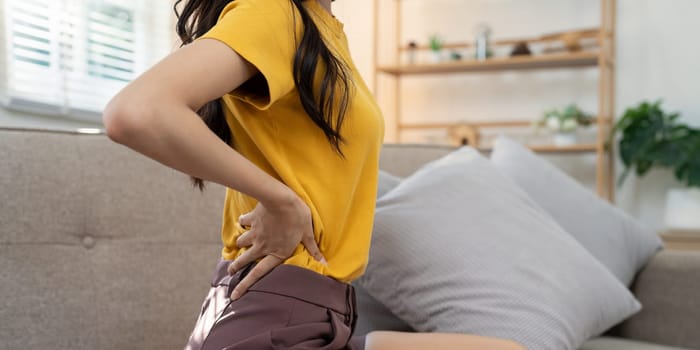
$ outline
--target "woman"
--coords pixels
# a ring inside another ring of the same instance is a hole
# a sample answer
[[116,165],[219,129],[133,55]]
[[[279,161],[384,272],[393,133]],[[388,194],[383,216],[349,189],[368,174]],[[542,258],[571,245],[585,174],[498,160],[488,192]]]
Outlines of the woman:
[[378,173],[378,154],[383,140],[384,126],[380,111],[352,62],[341,23],[331,14],[331,0],[188,0],[182,4],[176,28],[184,46],[158,63],[118,93],[106,107],[103,119],[108,137],[164,164],[191,175],[194,183],[203,190],[205,180],[227,186],[222,229],[222,259],[216,268],[211,289],[186,349],[472,349],[523,349],[512,341],[456,334],[405,334],[393,332],[374,332],[365,337],[351,337],[356,320],[354,291],[348,283],[363,273],[368,256]]

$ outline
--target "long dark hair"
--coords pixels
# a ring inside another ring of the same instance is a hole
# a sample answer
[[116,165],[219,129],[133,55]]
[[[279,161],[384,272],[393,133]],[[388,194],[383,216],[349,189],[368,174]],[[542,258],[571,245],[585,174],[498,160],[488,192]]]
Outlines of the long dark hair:
[[[342,158],[343,154],[340,146],[344,141],[340,132],[349,100],[350,80],[346,65],[331,52],[324,42],[318,29],[307,10],[302,5],[302,1],[318,1],[316,0],[288,0],[294,4],[302,20],[303,26],[303,34],[300,42],[298,42],[293,65],[293,76],[302,106],[310,118],[324,133],[330,144]],[[204,34],[215,25],[221,12],[227,4],[236,0],[176,0],[174,10],[178,18],[176,29],[183,46],[188,44]],[[206,104],[197,112],[209,128],[224,142],[231,144],[231,133],[225,118],[220,98]],[[319,92],[314,87],[314,77],[320,62],[325,69]],[[202,179],[191,176],[192,183],[202,191],[205,186]],[[186,1],[181,12],[177,9],[183,1]]]

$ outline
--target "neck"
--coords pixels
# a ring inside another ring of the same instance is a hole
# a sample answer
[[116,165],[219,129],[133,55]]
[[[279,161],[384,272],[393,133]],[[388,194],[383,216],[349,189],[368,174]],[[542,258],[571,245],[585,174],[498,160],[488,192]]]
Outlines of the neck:
[[310,0],[313,1],[318,1],[328,12],[332,14],[331,3],[332,3],[331,0]]

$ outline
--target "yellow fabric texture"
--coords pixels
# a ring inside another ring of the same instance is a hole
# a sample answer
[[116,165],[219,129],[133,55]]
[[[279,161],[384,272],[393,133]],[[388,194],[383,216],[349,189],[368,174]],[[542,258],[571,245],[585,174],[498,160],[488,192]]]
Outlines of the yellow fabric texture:
[[[374,98],[361,77],[351,58],[342,23],[322,8],[316,0],[308,0],[303,2],[327,45],[346,65],[351,78],[350,101],[340,133],[347,142],[340,144],[345,158],[339,156],[319,127],[315,125],[303,109],[293,79],[294,56],[303,32],[302,19],[290,0],[236,0],[229,3],[222,12],[216,25],[202,37],[221,41],[255,66],[261,73],[223,98],[226,119],[231,129],[233,140],[231,146],[262,169],[294,190],[311,209],[315,239],[328,262],[328,266],[316,261],[301,244],[285,263],[303,267],[344,282],[348,282],[362,275],[367,264],[373,220],[377,185],[379,152],[384,136],[384,121]],[[258,201],[228,187],[222,219],[222,258],[231,260],[241,255],[244,250],[236,247],[235,241],[245,230],[238,223],[238,216],[254,209]],[[323,68],[320,64],[315,83],[318,89]]]

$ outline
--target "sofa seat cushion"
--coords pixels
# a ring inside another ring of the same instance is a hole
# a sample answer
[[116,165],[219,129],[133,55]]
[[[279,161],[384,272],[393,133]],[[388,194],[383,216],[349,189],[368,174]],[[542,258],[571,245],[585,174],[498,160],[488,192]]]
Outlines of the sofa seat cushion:
[[600,337],[589,340],[578,350],[687,350],[680,348],[667,346],[649,343],[631,340],[619,338],[607,337]]

